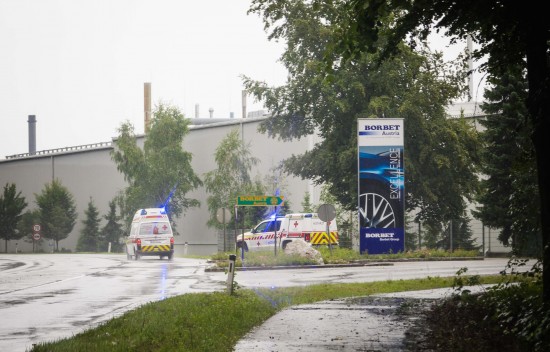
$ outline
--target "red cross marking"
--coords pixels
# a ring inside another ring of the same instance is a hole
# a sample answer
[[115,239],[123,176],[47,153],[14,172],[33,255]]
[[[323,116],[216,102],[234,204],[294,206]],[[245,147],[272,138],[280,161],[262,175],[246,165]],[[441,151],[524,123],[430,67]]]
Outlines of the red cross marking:
[[299,223],[296,221],[295,221],[294,225],[293,223],[294,227],[297,227]]

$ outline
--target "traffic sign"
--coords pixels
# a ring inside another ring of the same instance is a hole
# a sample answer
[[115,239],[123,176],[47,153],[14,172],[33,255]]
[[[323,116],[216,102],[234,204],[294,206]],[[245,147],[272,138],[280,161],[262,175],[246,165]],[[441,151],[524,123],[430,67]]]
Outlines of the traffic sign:
[[33,228],[34,232],[40,232],[41,228],[42,227],[38,224],[34,224],[36,225],[33,225]]
[[320,206],[319,207],[317,212],[318,216],[322,221],[327,222],[331,221],[335,218],[336,214],[336,211],[334,206],[330,204],[324,204]]
[[34,233],[33,235],[33,239],[37,241],[40,240],[41,236],[39,233]]
[[284,200],[284,196],[237,196],[237,205],[240,206],[277,206],[282,204]]
[[217,211],[216,217],[219,223],[226,224],[230,219],[231,221],[231,215],[230,211],[226,208],[219,208]]

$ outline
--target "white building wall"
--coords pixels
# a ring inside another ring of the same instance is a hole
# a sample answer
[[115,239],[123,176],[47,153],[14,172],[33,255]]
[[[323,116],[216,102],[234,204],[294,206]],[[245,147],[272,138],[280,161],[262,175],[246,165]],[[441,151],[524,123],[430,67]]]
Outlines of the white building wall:
[[[118,171],[110,156],[111,147],[103,147],[85,150],[74,150],[14,159],[0,160],[0,184],[2,188],[7,183],[15,183],[18,191],[25,197],[28,204],[27,210],[36,209],[35,195],[40,193],[46,183],[57,177],[73,195],[76,202],[78,217],[75,227],[67,239],[60,241],[59,247],[74,250],[82,228],[82,223],[89,199],[92,197],[102,218],[108,211],[108,204],[126,185],[123,177]],[[245,143],[249,143],[254,156],[261,161],[252,173],[252,177],[259,176],[263,178],[284,159],[294,154],[301,154],[312,147],[320,138],[314,135],[290,142],[282,142],[257,132],[258,125],[265,117],[261,118],[233,119],[206,125],[193,126],[184,140],[183,147],[193,155],[192,166],[196,174],[202,179],[205,173],[216,168],[214,153],[220,141],[233,129],[238,129]],[[176,236],[176,254],[182,253],[187,242],[187,254],[210,254],[216,252],[218,247],[218,230],[206,226],[209,216],[206,200],[207,195],[203,186],[187,195],[200,201],[201,206],[189,210],[175,221],[180,236]],[[309,190],[312,204],[319,204],[320,188],[313,185],[310,181],[289,176],[283,182],[287,188],[282,194],[289,203],[292,211],[299,211],[305,192]],[[474,218],[470,224],[478,245],[485,243],[485,250],[494,253],[508,253],[510,249],[502,245],[498,239],[498,230],[485,228]],[[32,242],[21,240],[8,241],[8,252],[15,252],[16,242],[19,251],[32,252]],[[48,243],[41,241],[38,248],[44,251],[52,250]],[[143,137],[139,137],[137,145],[143,146]]]
[[[35,195],[40,193],[46,184],[57,178],[71,192],[74,197],[78,214],[78,218],[73,230],[66,239],[59,242],[59,247],[74,251],[83,226],[84,214],[91,196],[102,217],[108,213],[108,204],[126,185],[123,176],[118,171],[110,156],[111,146],[86,150],[70,150],[63,152],[14,159],[0,160],[0,183],[2,187],[7,183],[15,183],[18,191],[25,197],[28,204],[27,210],[36,209]],[[192,166],[196,174],[202,179],[205,173],[216,168],[214,153],[220,141],[233,129],[238,129],[246,143],[250,143],[252,154],[261,161],[252,173],[253,177],[257,175],[263,178],[272,168],[291,155],[303,153],[307,147],[307,138],[290,142],[282,142],[257,132],[258,125],[264,118],[257,119],[238,119],[206,125],[193,126],[184,140],[183,147],[193,155]],[[205,189],[201,187],[187,195],[200,201],[201,207],[191,209],[175,222],[180,236],[176,236],[176,254],[184,249],[184,243],[188,243],[187,254],[210,254],[217,251],[217,230],[206,226],[209,216],[206,200],[207,196]],[[286,181],[288,192],[283,195],[295,209],[299,208],[305,192],[308,188],[308,182],[290,176]],[[15,252],[16,242],[19,251],[32,252],[32,242],[21,240],[8,241],[8,252]],[[48,242],[41,241],[36,248],[45,251],[52,250]],[[139,137],[137,145],[143,145],[143,137]],[[103,219],[100,227],[106,223]]]

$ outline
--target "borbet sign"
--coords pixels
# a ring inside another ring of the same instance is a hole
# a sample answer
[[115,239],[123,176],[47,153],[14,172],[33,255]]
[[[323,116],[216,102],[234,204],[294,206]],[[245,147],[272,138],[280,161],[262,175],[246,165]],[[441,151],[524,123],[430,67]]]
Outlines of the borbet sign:
[[404,251],[404,146],[404,124],[402,119],[372,118],[374,119],[358,119],[358,200],[360,236],[360,253],[376,254],[395,253]]

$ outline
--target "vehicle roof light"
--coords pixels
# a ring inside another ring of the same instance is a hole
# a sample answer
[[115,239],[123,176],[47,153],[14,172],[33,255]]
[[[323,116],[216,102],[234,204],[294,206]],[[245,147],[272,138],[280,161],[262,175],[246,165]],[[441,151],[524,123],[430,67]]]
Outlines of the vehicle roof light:
[[141,210],[141,215],[147,215],[147,211],[144,209]]

